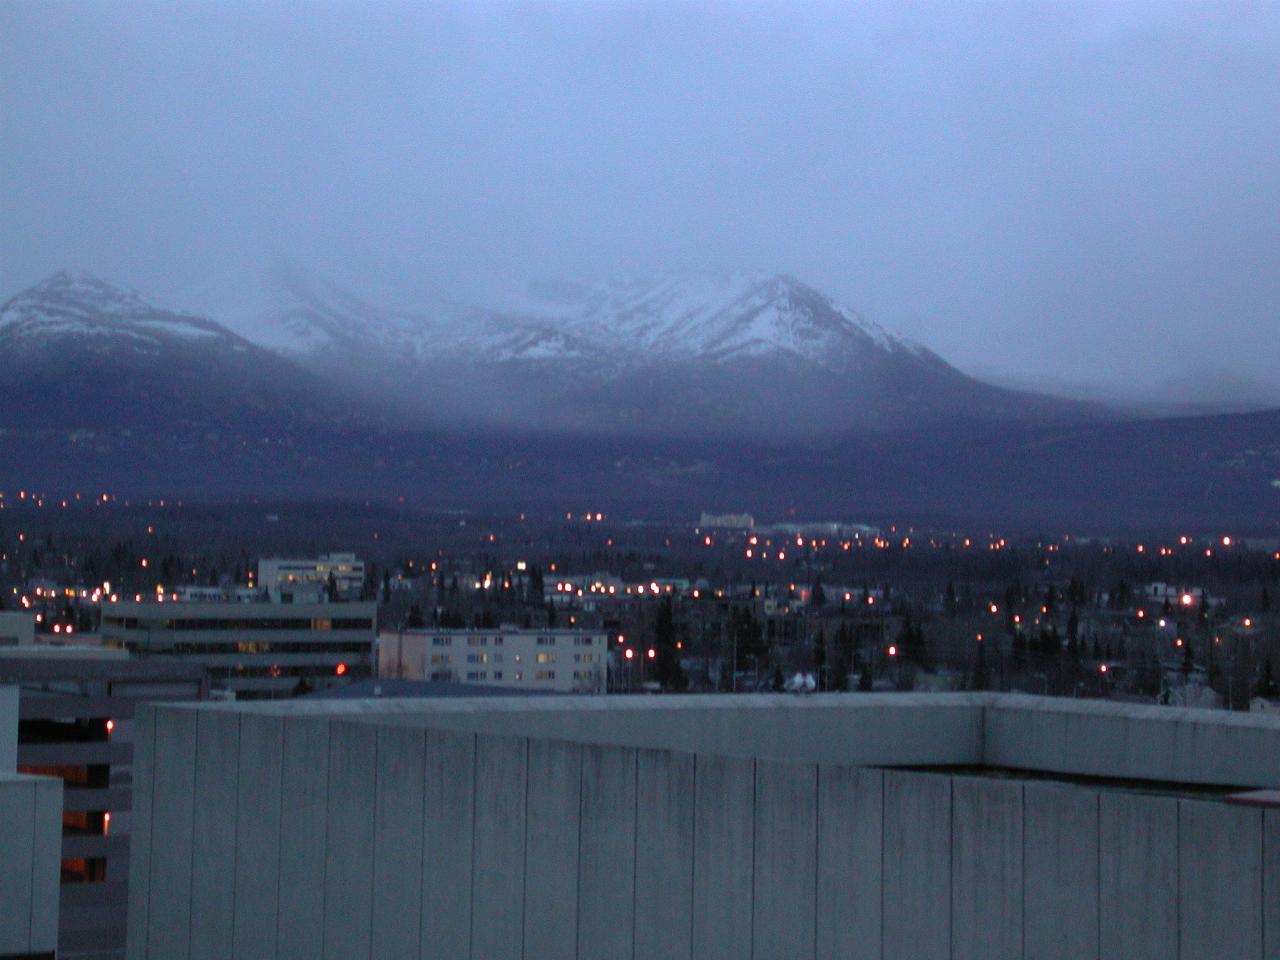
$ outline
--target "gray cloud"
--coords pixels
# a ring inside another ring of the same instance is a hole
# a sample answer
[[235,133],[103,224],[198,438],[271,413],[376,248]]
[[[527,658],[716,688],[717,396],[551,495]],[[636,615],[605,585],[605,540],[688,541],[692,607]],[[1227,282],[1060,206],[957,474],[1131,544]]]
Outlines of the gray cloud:
[[6,295],[66,264],[80,265],[184,304],[215,307],[280,256],[350,277],[377,270],[465,290],[523,277],[713,265],[790,271],[966,367],[1009,377],[1126,385],[1228,374],[1280,397],[1280,270],[1280,9],[1273,4],[917,4],[735,3],[362,4],[16,4],[0,6],[0,293]]

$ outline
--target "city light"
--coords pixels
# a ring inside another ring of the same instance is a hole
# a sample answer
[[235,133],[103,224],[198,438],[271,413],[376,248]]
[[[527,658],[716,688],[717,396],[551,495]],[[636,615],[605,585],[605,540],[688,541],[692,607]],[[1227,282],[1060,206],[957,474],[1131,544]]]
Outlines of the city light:
[[888,649],[888,655],[891,657],[895,657],[897,654],[897,649],[896,645],[890,645]]
[[335,669],[335,674],[339,676],[343,676],[347,672],[347,668],[345,663],[338,663]]
[[650,647],[647,652],[647,657],[650,659],[656,659],[656,652],[655,648]]
[[627,648],[624,653],[625,659],[630,660],[634,658],[634,652],[631,648]]

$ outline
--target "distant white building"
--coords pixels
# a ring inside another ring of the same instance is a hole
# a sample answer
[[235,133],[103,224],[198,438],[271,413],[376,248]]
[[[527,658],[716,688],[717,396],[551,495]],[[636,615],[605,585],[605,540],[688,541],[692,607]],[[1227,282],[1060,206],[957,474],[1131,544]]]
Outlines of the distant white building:
[[606,690],[608,641],[605,632],[568,629],[527,629],[505,626],[494,629],[450,629],[430,628],[380,632],[378,639],[378,676],[417,680],[462,682],[543,691],[600,693]]
[[698,525],[700,529],[732,529],[749,530],[754,528],[755,524],[754,517],[750,514],[710,514],[703,511]]
[[313,559],[299,558],[269,558],[259,560],[257,587],[267,590],[272,602],[316,602],[332,577],[338,596],[347,598],[358,596],[363,587],[365,579],[365,564],[352,553],[329,553]]

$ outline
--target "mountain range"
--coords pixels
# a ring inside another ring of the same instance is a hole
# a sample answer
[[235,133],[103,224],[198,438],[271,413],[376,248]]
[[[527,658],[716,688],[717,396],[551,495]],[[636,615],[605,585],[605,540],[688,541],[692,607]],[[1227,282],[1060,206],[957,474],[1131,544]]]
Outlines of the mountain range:
[[1280,413],[1135,421],[1098,406],[991,386],[959,372],[925,347],[896,336],[791,277],[762,274],[688,274],[590,284],[541,285],[486,307],[427,296],[373,300],[298,272],[280,278],[271,310],[237,332],[213,319],[163,307],[92,276],[63,271],[12,298],[0,315],[0,481],[221,497],[265,493],[298,497],[407,496],[430,503],[611,504],[657,510],[740,507],[838,516],[887,514],[1050,523],[1148,524],[1223,519],[1273,526],[1280,499]]
[[753,437],[775,441],[835,434],[852,429],[891,429],[944,421],[1059,419],[1098,414],[1084,405],[991,386],[961,373],[925,347],[899,338],[791,277],[758,273],[682,274],[590,284],[542,284],[490,308],[437,299],[391,310],[375,305],[331,284],[295,272],[280,283],[286,297],[273,317],[288,355],[336,380],[363,385],[366,396],[393,397],[401,410],[428,409],[441,422],[604,435]]

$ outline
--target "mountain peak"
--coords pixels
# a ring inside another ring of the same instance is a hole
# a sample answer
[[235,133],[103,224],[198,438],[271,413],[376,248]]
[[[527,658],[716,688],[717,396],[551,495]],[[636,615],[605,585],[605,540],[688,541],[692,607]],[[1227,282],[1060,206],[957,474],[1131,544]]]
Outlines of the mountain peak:
[[207,339],[240,339],[220,325],[203,317],[167,310],[150,303],[135,291],[120,287],[85,271],[64,268],[15,296],[0,308],[0,333],[13,345],[35,346],[69,338],[101,341],[125,337],[136,347],[153,348],[160,338]]

